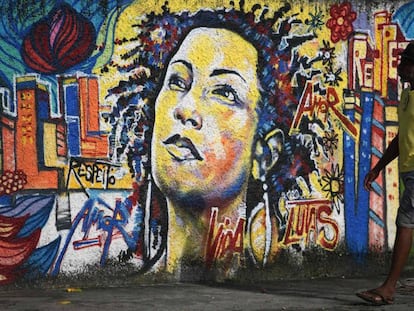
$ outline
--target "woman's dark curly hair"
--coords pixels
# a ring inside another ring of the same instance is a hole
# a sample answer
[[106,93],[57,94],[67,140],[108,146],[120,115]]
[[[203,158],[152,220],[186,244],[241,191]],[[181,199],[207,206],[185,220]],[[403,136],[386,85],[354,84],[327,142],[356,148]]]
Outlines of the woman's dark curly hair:
[[[313,35],[296,37],[289,34],[292,24],[298,21],[292,16],[283,16],[291,9],[289,4],[284,5],[270,17],[266,17],[268,9],[256,4],[248,11],[244,11],[244,1],[239,1],[239,11],[233,7],[213,10],[201,10],[194,13],[186,11],[175,14],[169,11],[168,2],[162,7],[163,11],[160,15],[153,12],[146,15],[140,23],[132,26],[137,30],[136,35],[128,39],[123,39],[121,44],[126,42],[130,45],[135,42],[136,46],[120,57],[129,64],[118,68],[119,71],[130,72],[141,67],[149,69],[149,74],[131,75],[127,81],[121,81],[118,86],[110,90],[108,95],[115,94],[126,94],[120,96],[111,116],[111,122],[116,123],[122,112],[124,131],[130,130],[136,118],[131,117],[136,113],[138,101],[143,100],[147,103],[144,113],[147,123],[146,132],[147,140],[146,147],[150,145],[155,100],[163,81],[165,71],[170,59],[175,53],[188,33],[193,29],[198,27],[223,28],[231,30],[240,35],[257,49],[258,55],[258,65],[257,72],[261,87],[260,91],[261,95],[258,111],[259,120],[258,124],[257,139],[263,138],[271,129],[278,128],[287,134],[291,124],[293,114],[296,109],[297,101],[291,90],[291,83],[292,71],[297,69],[300,58],[294,56],[295,48],[305,41],[311,39]],[[134,148],[128,148],[129,143],[126,138],[119,149],[113,152],[123,152],[127,151],[130,161],[131,173],[133,171]]]

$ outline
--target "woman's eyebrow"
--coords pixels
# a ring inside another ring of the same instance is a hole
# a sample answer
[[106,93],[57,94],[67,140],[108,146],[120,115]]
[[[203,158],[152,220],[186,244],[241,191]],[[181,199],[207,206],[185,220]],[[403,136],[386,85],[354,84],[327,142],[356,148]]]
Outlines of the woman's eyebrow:
[[215,69],[210,75],[210,77],[213,76],[224,74],[234,74],[238,76],[245,82],[247,81],[236,71],[227,69]]
[[191,71],[192,71],[192,65],[188,62],[184,60],[179,60],[181,59],[177,60],[176,60],[171,63],[172,64],[178,63],[182,63],[184,65]]

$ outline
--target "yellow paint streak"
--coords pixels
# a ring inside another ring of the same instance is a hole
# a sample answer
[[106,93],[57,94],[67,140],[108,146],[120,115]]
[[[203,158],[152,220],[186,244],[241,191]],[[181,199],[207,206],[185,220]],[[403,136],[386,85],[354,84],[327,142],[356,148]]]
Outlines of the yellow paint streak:
[[44,154],[45,166],[50,167],[59,167],[61,168],[66,167],[66,164],[58,158],[57,154],[57,144],[56,124],[48,123],[44,122],[44,135],[43,140],[44,144],[43,149],[44,147]]
[[259,262],[263,262],[265,253],[265,247],[266,227],[265,220],[266,216],[265,209],[261,209],[255,216],[252,221],[250,237],[251,242],[251,246],[255,259]]

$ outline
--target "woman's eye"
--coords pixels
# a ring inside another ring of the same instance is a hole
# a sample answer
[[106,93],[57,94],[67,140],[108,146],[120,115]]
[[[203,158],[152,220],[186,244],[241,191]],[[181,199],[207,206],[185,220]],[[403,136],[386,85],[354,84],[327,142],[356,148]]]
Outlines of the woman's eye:
[[168,85],[172,90],[183,91],[187,89],[187,86],[185,80],[175,75],[174,75],[170,77],[168,81]]
[[231,86],[227,85],[224,85],[212,91],[213,94],[218,95],[225,98],[226,100],[231,102],[234,104],[238,104],[239,102],[239,97],[238,99],[237,93]]

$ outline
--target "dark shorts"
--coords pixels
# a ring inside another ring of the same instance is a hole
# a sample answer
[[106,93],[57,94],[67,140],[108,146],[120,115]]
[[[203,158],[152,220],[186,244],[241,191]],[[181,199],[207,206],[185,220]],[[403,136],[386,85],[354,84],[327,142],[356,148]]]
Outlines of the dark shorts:
[[400,206],[398,210],[396,221],[397,226],[401,227],[410,228],[414,228],[414,171],[402,173],[400,175],[404,185],[404,191],[401,197],[400,202]]

